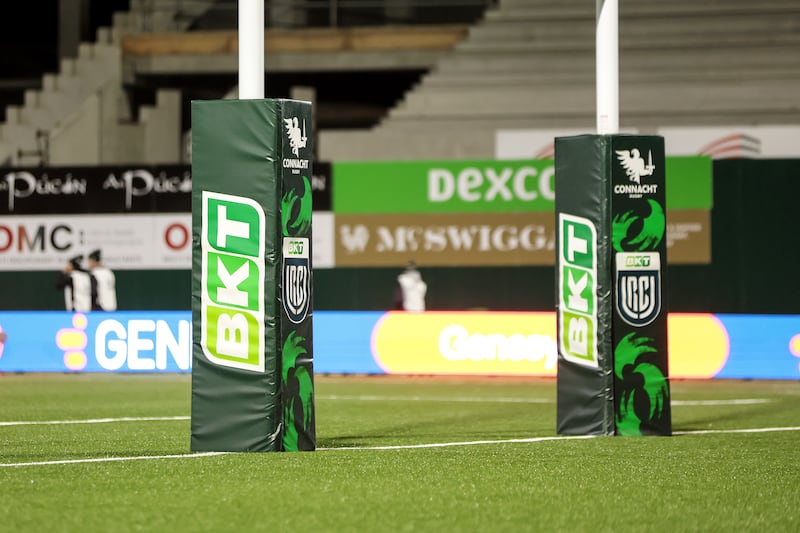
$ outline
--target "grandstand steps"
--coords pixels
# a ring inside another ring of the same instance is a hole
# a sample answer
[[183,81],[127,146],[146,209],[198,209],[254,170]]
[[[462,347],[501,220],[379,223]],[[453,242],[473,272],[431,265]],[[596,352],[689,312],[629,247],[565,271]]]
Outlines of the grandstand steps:
[[[666,2],[662,0],[618,0],[619,17],[660,19],[678,14],[700,17],[713,17],[730,14],[752,14],[797,12],[800,8],[795,0],[677,0]],[[536,21],[551,20],[590,16],[594,19],[596,12],[595,2],[586,2],[582,0],[561,0],[554,2],[547,0],[500,0],[499,5],[487,11],[484,18],[488,22],[511,19]]]
[[[96,43],[80,43],[76,58],[61,59],[59,73],[47,73],[43,75],[41,89],[25,91],[23,105],[7,107],[5,123],[0,124],[0,164],[16,166],[30,166],[42,164],[97,164],[105,162],[152,160],[152,151],[160,155],[171,143],[163,141],[164,133],[153,135],[159,142],[148,147],[144,132],[154,133],[151,124],[160,121],[152,118],[153,111],[142,110],[138,122],[131,122],[130,107],[122,87],[122,56],[119,44],[113,40],[113,32],[108,28],[100,28]],[[159,91],[155,107],[168,116],[179,116],[180,101],[171,101],[169,91]],[[161,162],[178,162],[180,158],[180,141],[176,140],[172,155]],[[178,122],[175,132],[177,138],[180,130]],[[135,141],[129,146],[122,140]]]
[[119,34],[150,32],[184,31],[194,24],[196,20],[203,18],[214,6],[215,0],[131,0],[128,11],[114,13],[112,26]]
[[[462,115],[467,108],[480,101],[480,106],[470,110],[473,117],[488,117],[512,114],[525,114],[534,115],[554,109],[566,110],[591,115],[595,108],[595,88],[593,83],[560,85],[557,91],[539,90],[535,87],[516,85],[494,86],[488,93],[485,86],[471,87],[462,87],[455,91],[430,87],[427,91],[410,93],[402,103],[391,111],[390,118],[406,116],[423,116],[428,119],[438,116]],[[706,113],[726,113],[735,108],[744,100],[748,100],[748,109],[752,111],[782,110],[789,112],[797,105],[800,92],[800,76],[793,80],[785,80],[780,84],[764,85],[761,80],[749,79],[733,83],[729,80],[705,81],[699,85],[687,83],[683,80],[627,83],[620,88],[622,112],[638,112],[656,107],[663,112],[686,112],[701,109]],[[753,93],[758,93],[759,98],[749,99]]]

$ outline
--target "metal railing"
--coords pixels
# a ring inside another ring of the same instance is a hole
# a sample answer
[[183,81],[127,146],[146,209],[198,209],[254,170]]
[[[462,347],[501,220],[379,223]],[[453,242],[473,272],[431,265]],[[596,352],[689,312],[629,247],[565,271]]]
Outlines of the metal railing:
[[[373,26],[382,25],[453,24],[470,24],[481,18],[486,9],[497,4],[498,0],[281,0],[273,1],[265,0],[265,27],[295,28]],[[198,4],[198,0],[177,0],[175,17],[185,20],[190,16],[195,20],[189,21],[189,29],[201,30],[208,29],[233,29],[237,28],[238,0],[216,0],[201,16],[189,15]],[[141,9],[153,12],[163,8],[158,1],[141,2]]]

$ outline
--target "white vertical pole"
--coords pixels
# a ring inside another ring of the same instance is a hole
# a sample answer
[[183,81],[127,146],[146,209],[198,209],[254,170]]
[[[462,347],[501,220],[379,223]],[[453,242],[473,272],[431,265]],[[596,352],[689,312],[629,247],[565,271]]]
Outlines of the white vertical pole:
[[596,0],[597,13],[596,40],[596,80],[597,134],[614,134],[619,132],[619,92],[618,43],[618,0]]
[[265,72],[264,67],[264,0],[238,0],[238,17],[239,99],[263,99],[265,94],[264,85]]

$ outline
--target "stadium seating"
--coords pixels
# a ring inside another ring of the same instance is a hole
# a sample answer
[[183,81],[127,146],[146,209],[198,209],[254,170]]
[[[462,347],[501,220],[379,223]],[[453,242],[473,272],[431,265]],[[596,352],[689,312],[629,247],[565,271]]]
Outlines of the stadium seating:
[[[428,71],[373,128],[356,130],[322,129],[318,132],[318,159],[325,160],[492,158],[498,128],[595,130],[595,4],[584,0],[500,0],[475,24],[407,27],[271,29],[267,32],[268,70],[282,72],[417,69]],[[130,12],[116,14],[112,28],[100,28],[96,42],[81,44],[78,58],[62,60],[60,72],[43,76],[42,90],[26,92],[24,105],[8,107],[4,124],[0,125],[0,161],[17,165],[38,163],[24,154],[35,154],[46,135],[50,164],[172,163],[181,161],[181,93],[166,86],[157,88],[155,102],[135,111],[126,89],[143,77],[178,76],[202,73],[236,73],[235,30],[214,27],[213,22],[231,24],[234,17],[210,16],[214,1],[158,0],[158,10],[142,0],[132,0]],[[701,3],[694,0],[619,0],[620,126],[651,134],[662,126],[800,124],[800,4],[795,0],[709,0]]]
[[[592,2],[566,0],[555,3],[538,0],[501,0],[435,68],[371,131],[323,131],[320,135],[320,156],[327,160],[355,159],[493,158],[496,129],[585,129],[588,133],[595,132],[595,9]],[[621,0],[619,9],[620,91],[620,126],[651,134],[660,126],[690,126],[800,123],[800,30],[800,4],[791,0],[752,2],[742,0],[689,1]]]

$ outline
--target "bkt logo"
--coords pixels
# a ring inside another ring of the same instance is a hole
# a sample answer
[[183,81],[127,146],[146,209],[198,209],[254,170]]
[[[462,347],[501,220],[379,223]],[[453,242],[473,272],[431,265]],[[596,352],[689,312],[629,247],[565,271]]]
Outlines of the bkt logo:
[[650,267],[651,258],[649,254],[625,254],[626,256],[624,259],[626,267]]
[[616,296],[617,312],[624,321],[632,326],[639,327],[645,326],[653,322],[660,312],[661,298],[660,275],[660,255],[656,252],[648,253],[617,253],[616,258],[617,275],[616,286]]
[[309,309],[310,297],[310,277],[311,273],[309,261],[309,240],[305,238],[288,237],[283,239],[283,268],[282,293],[284,309],[290,321],[294,323],[301,323],[305,318]]
[[204,191],[202,197],[201,253],[202,257],[201,320],[201,346],[209,362],[222,366],[258,372],[264,372],[264,294],[265,274],[263,269],[265,254],[264,240],[265,230],[265,215],[260,205],[252,199]]
[[595,226],[590,220],[560,212],[559,216],[560,246],[558,258],[559,302],[558,306],[560,327],[558,332],[560,353],[566,360],[585,366],[598,367],[597,340],[598,315],[597,302],[597,234]]

